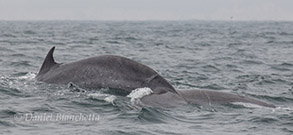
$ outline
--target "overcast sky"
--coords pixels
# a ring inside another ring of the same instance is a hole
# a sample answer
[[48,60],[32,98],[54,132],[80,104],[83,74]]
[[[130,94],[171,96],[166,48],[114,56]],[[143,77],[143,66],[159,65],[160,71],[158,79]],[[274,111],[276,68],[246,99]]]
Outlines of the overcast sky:
[[293,0],[0,0],[0,20],[197,20],[229,20],[233,17],[233,20],[280,20],[293,21]]

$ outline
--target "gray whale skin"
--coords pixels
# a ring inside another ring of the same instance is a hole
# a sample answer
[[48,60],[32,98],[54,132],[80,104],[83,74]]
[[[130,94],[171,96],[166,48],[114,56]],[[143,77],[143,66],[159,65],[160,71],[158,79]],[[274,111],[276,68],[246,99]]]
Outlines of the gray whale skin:
[[133,90],[137,88],[148,87],[152,89],[153,93],[143,97],[140,101],[144,106],[159,107],[170,107],[179,104],[186,104],[188,103],[201,105],[212,104],[224,104],[238,102],[249,103],[267,107],[276,108],[273,104],[266,103],[262,101],[253,98],[240,96],[239,95],[215,91],[209,90],[198,90],[194,89],[190,90],[175,90],[172,85],[155,71],[147,66],[132,60],[123,57],[111,55],[105,55],[88,58],[73,62],[67,63],[56,63],[53,57],[53,53],[56,47],[52,47],[48,53],[43,63],[39,72],[35,78],[39,81],[54,84],[64,84],[73,83],[83,88],[95,89],[96,88],[110,88],[123,90],[130,93]]

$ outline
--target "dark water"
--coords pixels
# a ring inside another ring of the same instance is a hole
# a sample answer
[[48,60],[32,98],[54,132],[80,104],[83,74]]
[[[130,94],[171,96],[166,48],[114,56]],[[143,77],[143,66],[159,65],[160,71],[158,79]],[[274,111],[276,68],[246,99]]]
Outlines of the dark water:
[[[293,22],[219,22],[197,21],[145,22],[97,22],[91,21],[77,22],[67,21],[21,22],[1,21],[0,27],[0,134],[112,134],[116,135],[125,134],[247,134],[293,134]],[[55,57],[56,62],[66,62],[104,54],[114,54],[124,56],[148,65],[157,71],[177,88],[184,89],[198,88],[235,93],[252,97],[277,105],[277,109],[239,105],[215,105],[205,106],[189,105],[163,109],[153,108],[136,108],[131,105],[130,98],[120,93],[111,92],[107,89],[99,89],[95,91],[83,90],[73,86],[53,85],[37,82],[34,78],[40,67],[47,52],[52,46],[56,46]],[[65,116],[72,117],[66,120]]]

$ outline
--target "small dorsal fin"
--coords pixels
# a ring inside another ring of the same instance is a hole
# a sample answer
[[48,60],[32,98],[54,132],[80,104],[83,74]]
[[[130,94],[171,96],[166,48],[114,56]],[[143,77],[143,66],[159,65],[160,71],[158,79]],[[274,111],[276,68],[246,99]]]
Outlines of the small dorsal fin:
[[53,46],[48,53],[44,61],[40,70],[38,74],[42,74],[47,72],[51,69],[50,68],[57,64],[54,60],[53,55],[55,48],[55,46]]

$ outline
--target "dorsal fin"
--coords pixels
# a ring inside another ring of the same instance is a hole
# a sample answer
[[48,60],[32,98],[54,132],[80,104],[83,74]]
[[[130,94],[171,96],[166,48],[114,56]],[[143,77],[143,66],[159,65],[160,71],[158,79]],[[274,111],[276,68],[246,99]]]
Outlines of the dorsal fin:
[[39,72],[38,75],[48,72],[50,69],[52,67],[57,64],[54,59],[53,57],[53,53],[55,49],[55,46],[53,46],[48,53],[45,59]]

